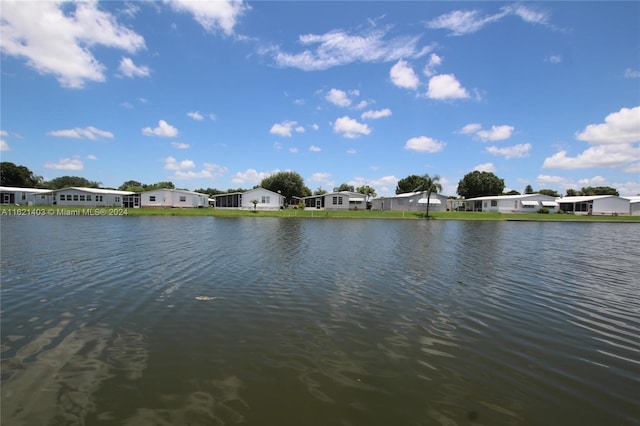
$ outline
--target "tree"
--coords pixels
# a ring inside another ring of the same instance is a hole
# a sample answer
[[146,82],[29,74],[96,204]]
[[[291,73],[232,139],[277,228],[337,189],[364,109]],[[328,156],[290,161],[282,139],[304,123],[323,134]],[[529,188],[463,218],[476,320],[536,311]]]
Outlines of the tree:
[[515,190],[510,190],[512,191],[509,191],[503,194],[506,195],[521,195],[521,193]]
[[579,192],[574,189],[567,189],[566,192],[566,196],[577,196]]
[[539,194],[546,195],[554,197],[560,197],[560,195],[557,191],[549,189],[542,189],[538,191]]
[[533,194],[534,192],[534,191],[531,185],[527,185],[525,188],[524,193],[527,194]]
[[366,185],[361,186],[356,188],[356,192],[365,195],[365,207],[368,208],[370,199],[376,196],[376,192],[375,189],[367,185]]
[[602,186],[594,187],[588,186],[590,187],[583,187],[581,190],[581,195],[586,195],[590,196],[599,195],[612,195],[619,196],[619,192],[614,188],[606,186]]
[[256,199],[253,199],[249,201],[254,205],[254,212],[256,212],[258,202],[260,202]]
[[411,175],[399,180],[395,192],[396,194],[400,194],[405,193],[414,192],[416,187],[420,186],[421,177],[417,175]]
[[25,166],[19,166],[11,162],[0,162],[0,186],[27,187],[32,188],[42,182],[43,178],[34,174],[32,171]]
[[426,191],[427,195],[426,212],[425,218],[429,219],[430,199],[431,195],[434,191],[436,193],[442,190],[442,186],[439,181],[440,181],[440,176],[436,175],[432,177],[427,174],[425,174],[419,178],[421,178],[418,187],[416,187],[415,191]]
[[321,187],[318,187],[313,193],[313,195],[323,195],[327,193],[328,192]]
[[344,191],[355,192],[354,186],[347,183],[342,183],[339,187],[335,187],[334,190],[334,192],[339,192]]
[[76,176],[60,176],[62,177],[55,178],[45,184],[51,189],[60,189],[70,187],[80,187],[99,188],[102,183],[95,181],[90,181],[85,178]]
[[295,196],[300,197],[311,196],[311,190],[307,187],[304,184],[303,178],[296,172],[288,171],[286,172],[278,172],[262,179],[260,186],[271,191],[279,193],[286,198],[284,200],[289,200]]
[[473,171],[464,176],[459,182],[457,190],[457,194],[465,198],[471,198],[483,196],[498,195],[502,194],[504,187],[504,180],[499,178],[494,173],[483,171]]

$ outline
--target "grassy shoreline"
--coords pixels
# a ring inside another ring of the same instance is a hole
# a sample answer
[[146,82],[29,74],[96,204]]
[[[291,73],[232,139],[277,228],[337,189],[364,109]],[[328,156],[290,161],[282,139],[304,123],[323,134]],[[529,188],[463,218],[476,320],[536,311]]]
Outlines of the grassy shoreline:
[[[268,211],[264,210],[231,210],[207,208],[203,209],[157,208],[94,208],[47,206],[35,206],[31,207],[15,206],[1,206],[0,211],[0,217],[5,216],[197,216],[227,218],[250,217],[301,218],[388,219],[415,220],[424,220],[424,212],[412,211],[391,211],[363,210],[341,211],[311,210],[302,210],[292,209]],[[585,222],[595,222],[640,223],[640,216],[587,216],[567,214],[510,213],[470,212],[430,212],[432,220],[527,221],[554,222],[562,221]]]

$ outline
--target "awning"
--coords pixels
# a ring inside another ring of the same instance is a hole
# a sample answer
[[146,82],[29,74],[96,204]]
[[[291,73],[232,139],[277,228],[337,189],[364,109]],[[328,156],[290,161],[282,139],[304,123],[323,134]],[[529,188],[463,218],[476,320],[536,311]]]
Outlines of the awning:
[[522,205],[525,206],[538,206],[539,204],[539,202],[537,201],[524,200],[523,202],[522,200]]
[[354,198],[350,197],[349,200],[349,202],[364,202],[365,200],[365,198]]
[[[429,200],[429,204],[436,205],[440,205],[441,203],[442,202],[438,199],[436,198],[432,198]],[[420,204],[426,204],[427,202],[427,198],[422,198],[418,200],[419,205]]]
[[541,201],[542,205],[546,207],[557,207],[558,205],[558,203],[554,201]]

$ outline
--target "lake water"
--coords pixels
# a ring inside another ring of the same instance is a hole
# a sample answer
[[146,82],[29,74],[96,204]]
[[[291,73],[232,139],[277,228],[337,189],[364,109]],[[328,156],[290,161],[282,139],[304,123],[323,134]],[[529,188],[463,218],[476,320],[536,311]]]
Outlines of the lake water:
[[178,217],[2,217],[1,236],[2,425],[475,425],[631,425],[640,422],[640,228],[639,224],[434,221]]

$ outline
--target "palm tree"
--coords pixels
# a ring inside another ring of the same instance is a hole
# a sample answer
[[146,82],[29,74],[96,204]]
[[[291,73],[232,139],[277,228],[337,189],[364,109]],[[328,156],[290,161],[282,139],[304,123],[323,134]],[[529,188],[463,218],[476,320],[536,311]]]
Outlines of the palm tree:
[[426,214],[425,218],[429,218],[430,201],[430,197],[433,192],[437,193],[443,189],[440,183],[440,176],[436,175],[432,177],[428,174],[424,174],[424,175],[420,177],[420,182],[418,186],[415,190],[417,192],[426,191],[427,193]]

